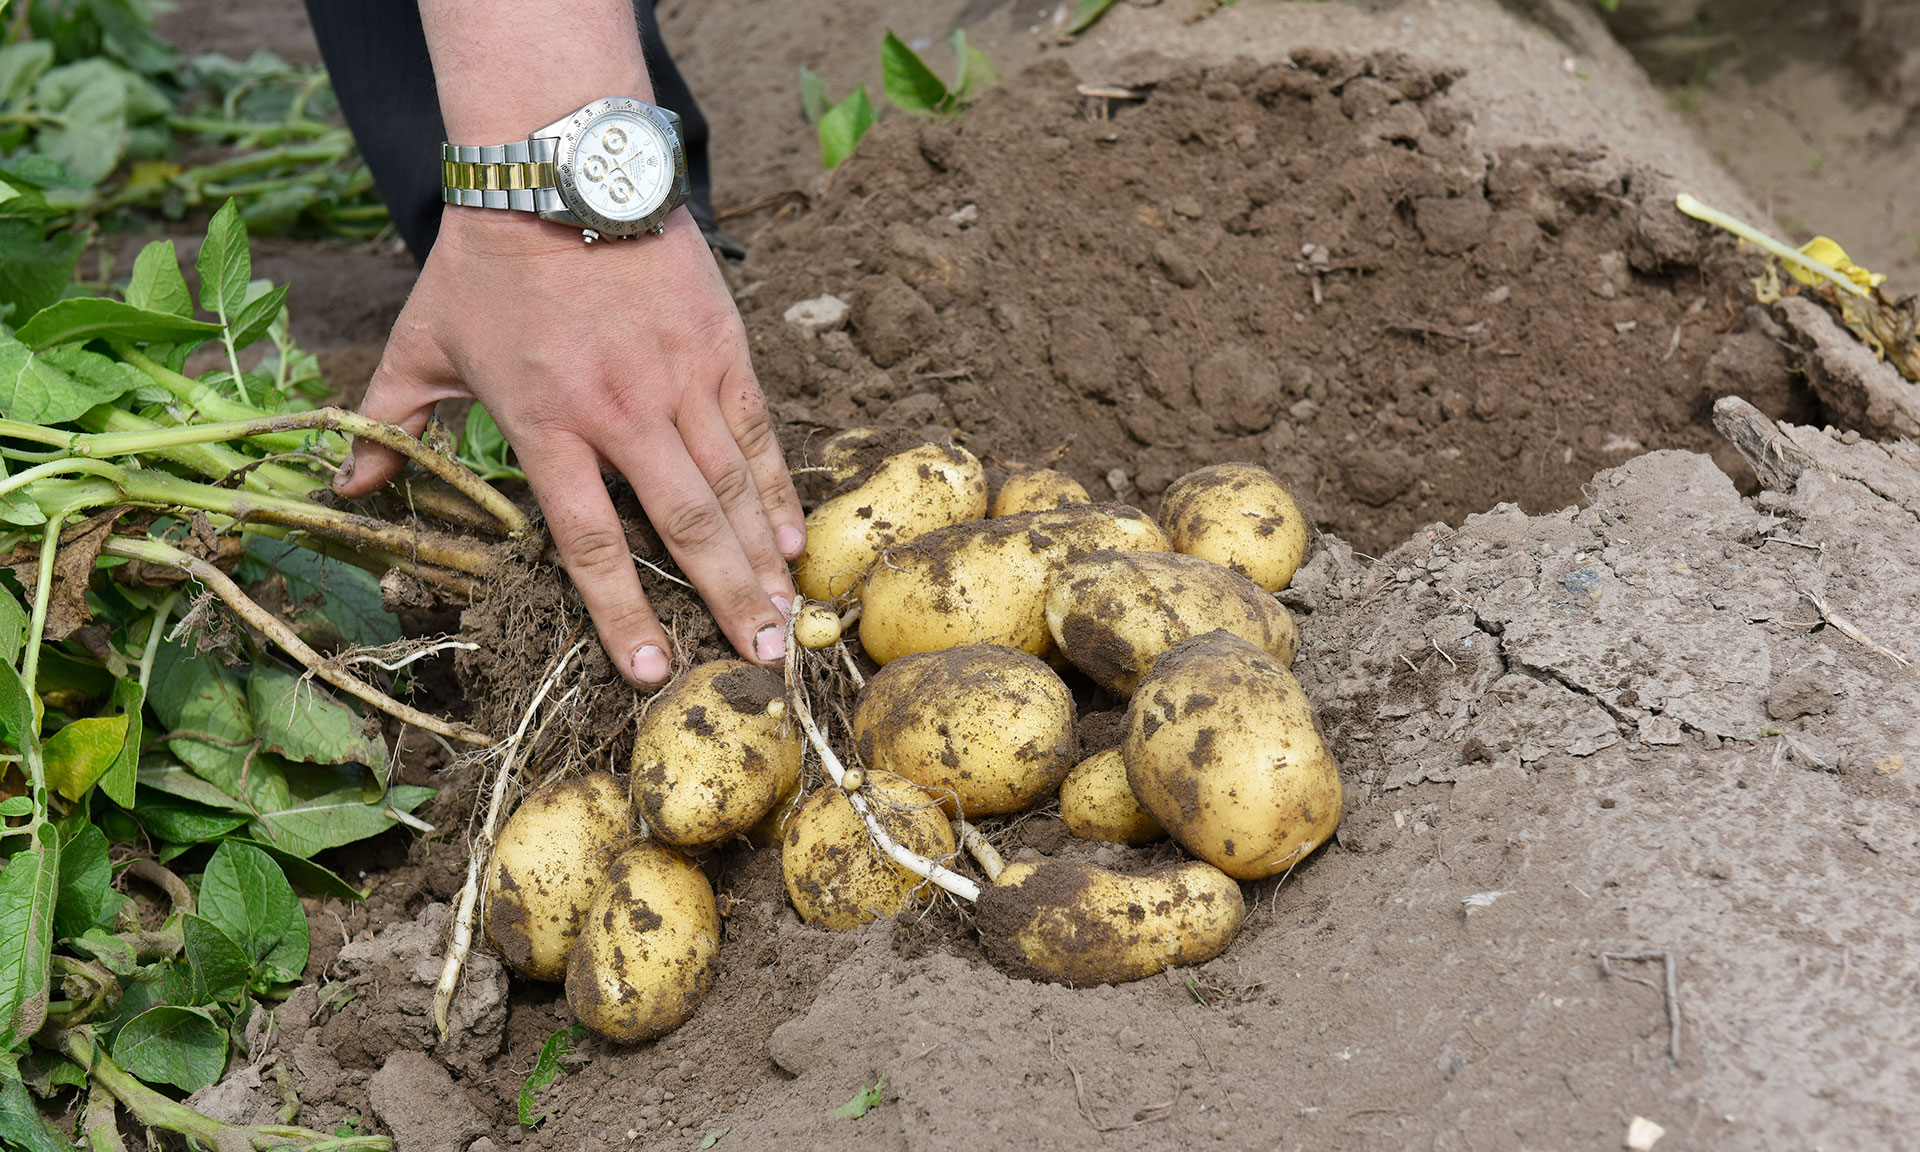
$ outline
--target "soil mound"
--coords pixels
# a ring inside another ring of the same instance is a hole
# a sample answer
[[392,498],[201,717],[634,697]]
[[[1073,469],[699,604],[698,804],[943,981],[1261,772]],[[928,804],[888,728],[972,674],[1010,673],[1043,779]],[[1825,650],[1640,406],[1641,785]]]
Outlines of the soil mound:
[[[763,383],[785,419],[828,426],[880,422],[949,431],[987,459],[1032,461],[1070,442],[1062,467],[1092,490],[1150,505],[1171,480],[1198,465],[1229,459],[1262,461],[1299,490],[1323,527],[1377,552],[1433,519],[1455,522],[1504,500],[1538,512],[1571,504],[1594,471],[1652,447],[1712,452],[1739,467],[1706,419],[1713,398],[1739,391],[1773,416],[1805,421],[1815,414],[1772,341],[1748,327],[1732,252],[1671,212],[1671,183],[1600,154],[1525,148],[1486,156],[1473,147],[1473,110],[1448,94],[1456,73],[1395,55],[1298,54],[1290,62],[1171,68],[1136,100],[1082,97],[1062,64],[1037,65],[950,126],[894,116],[873,130],[812,210],[755,238],[743,306]],[[825,293],[851,304],[844,330],[810,331],[781,319],[790,305]]]

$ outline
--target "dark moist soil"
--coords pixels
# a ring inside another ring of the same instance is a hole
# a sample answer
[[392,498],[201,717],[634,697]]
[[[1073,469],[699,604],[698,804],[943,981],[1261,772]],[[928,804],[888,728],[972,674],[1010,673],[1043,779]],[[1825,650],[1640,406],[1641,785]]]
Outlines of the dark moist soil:
[[[1748,325],[1741,262],[1671,212],[1671,184],[1606,156],[1534,149],[1484,156],[1471,146],[1473,111],[1447,96],[1453,74],[1399,58],[1300,54],[1295,63],[1168,69],[1141,101],[1087,100],[1061,65],[1040,65],[950,125],[892,117],[872,131],[812,212],[754,238],[742,303],[762,381],[784,419],[833,427],[875,422],[948,432],[991,463],[1034,462],[1067,445],[1061,464],[1090,490],[1147,505],[1183,472],[1222,459],[1262,462],[1292,486],[1321,526],[1376,552],[1435,519],[1452,522],[1504,500],[1538,512],[1572,503],[1595,470],[1652,447],[1711,452],[1738,475],[1745,468],[1709,428],[1711,399],[1737,391],[1773,415],[1806,421],[1816,415],[1772,341]],[[812,335],[780,319],[791,304],[826,293],[852,305],[847,329]]]

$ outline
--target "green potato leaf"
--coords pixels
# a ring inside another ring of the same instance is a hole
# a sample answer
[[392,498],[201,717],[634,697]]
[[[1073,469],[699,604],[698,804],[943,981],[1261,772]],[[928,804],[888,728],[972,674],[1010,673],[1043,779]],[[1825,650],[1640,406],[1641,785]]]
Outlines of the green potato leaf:
[[876,121],[865,86],[860,85],[846,98],[832,108],[821,118],[817,129],[823,167],[831,171],[853,153],[861,139]]
[[248,768],[255,735],[245,690],[235,675],[211,654],[196,654],[184,643],[163,640],[150,681],[148,702],[169,735],[168,749],[196,773],[236,799],[246,799],[241,777]]
[[573,1044],[585,1033],[585,1027],[576,1024],[558,1030],[549,1035],[539,1052],[534,1069],[529,1073],[518,1096],[518,1120],[523,1128],[536,1128],[547,1117],[543,1114],[535,1115],[538,1091],[552,1084],[563,1072],[561,1059],[571,1053]]
[[113,1059],[126,1071],[147,1082],[169,1084],[189,1093],[217,1082],[225,1068],[228,1048],[227,1031],[208,1009],[161,1003],[135,1016],[121,1028],[112,1045]]
[[102,793],[122,807],[130,808],[134,805],[139,755],[144,736],[143,708],[144,692],[137,678],[123,677],[116,681],[108,706],[128,721],[119,753],[97,783]]
[[[87,239],[78,233],[62,232],[49,236],[40,219],[0,219],[0,305],[6,305],[9,320],[22,320],[57,300],[72,280],[74,269]],[[21,206],[18,196],[0,211],[0,215],[8,215]],[[0,408],[14,416],[5,399],[0,399]]]
[[0,594],[0,662],[14,664],[19,658],[23,649],[29,618],[28,613],[12,595]]
[[807,123],[818,126],[832,104],[824,78],[804,66],[799,69],[799,78],[802,112]]
[[[28,846],[14,852],[0,876],[0,1054],[10,1053],[38,1030],[47,1015],[51,949],[54,938],[53,916],[58,894],[60,847],[58,831],[51,823],[38,824]],[[9,665],[0,682],[10,678],[17,686],[18,678]]]
[[0,333],[0,412],[12,419],[44,424],[68,423],[93,407],[116,400],[130,390],[120,382],[126,378],[117,375],[109,380],[71,375],[63,366],[87,364],[82,358],[97,355],[76,349],[58,349],[44,353],[36,352],[11,334]]
[[357,786],[305,799],[276,810],[266,811],[248,827],[247,834],[253,840],[267,842],[303,858],[320,851],[377,835],[397,823],[388,813],[388,808],[410,813],[434,793],[430,788],[399,785],[392,787],[382,801],[367,803],[362,789]]
[[136,257],[126,294],[127,303],[144,311],[164,313],[182,318],[192,318],[193,302],[180,267],[174,240],[164,240],[148,243]]
[[28,39],[0,48],[0,103],[15,104],[30,93],[37,82],[52,66],[55,56],[54,44],[44,40]]
[[100,928],[91,928],[79,936],[68,940],[67,946],[82,956],[91,957],[115,975],[124,978],[133,976],[140,966],[138,953],[128,939]]
[[377,722],[357,714],[313,679],[296,676],[271,664],[255,663],[249,679],[248,698],[254,732],[266,750],[296,760],[325,764],[361,763],[371,771],[380,792],[385,790],[389,764],[388,753]]
[[59,164],[74,180],[84,185],[94,185],[105,179],[121,161],[129,141],[129,74],[118,64],[95,57],[54,68],[41,77],[35,86],[33,98],[41,112],[51,114],[34,139],[34,148]]
[[[248,540],[249,557],[242,563],[241,576],[250,583],[277,577],[285,582],[285,599],[290,620],[308,642],[325,651],[336,647],[329,639],[348,645],[374,647],[401,639],[398,618],[386,610],[377,578],[360,568],[328,558],[304,547],[255,535]],[[321,636],[321,632],[337,633],[336,637]]]
[[16,338],[38,352],[59,345],[81,343],[94,339],[118,339],[130,341],[176,343],[201,341],[220,334],[220,326],[160,311],[150,311],[125,302],[99,298],[73,298],[54,302],[30,317],[16,332]]
[[63,823],[59,881],[53,922],[55,939],[69,939],[82,936],[89,930],[109,927],[125,898],[112,887],[113,876],[106,837],[97,827],[77,814]]
[[264,852],[277,862],[295,888],[315,895],[332,896],[347,900],[356,901],[365,899],[368,891],[356,888],[330,869],[284,850],[275,845],[231,835],[228,839],[247,844]]
[[846,1103],[828,1113],[836,1118],[860,1119],[884,1101],[885,1082],[882,1080],[864,1088]]
[[32,799],[26,796],[14,796],[0,801],[0,819],[8,819],[22,817],[29,815],[35,810]]
[[884,37],[881,50],[884,93],[894,105],[912,114],[931,117],[947,110],[950,95],[945,84],[906,43],[889,30]]
[[26,1152],[71,1152],[73,1142],[53,1127],[42,1115],[23,1079],[6,1079],[0,1082],[0,1144]]
[[267,335],[269,329],[283,310],[290,285],[282,284],[247,299],[231,322],[234,343],[238,349],[252,344]]
[[255,973],[277,983],[298,980],[308,958],[309,940],[304,910],[283,872],[270,856],[247,844],[229,840],[218,845],[202,877],[198,911],[233,940],[247,956]]
[[221,1002],[236,998],[247,990],[254,976],[255,965],[253,957],[214,921],[198,915],[187,915],[182,918],[185,957],[195,982],[193,1000],[200,1003]]
[[224,812],[212,807],[170,797],[143,792],[135,812],[136,819],[156,839],[165,843],[184,846],[215,840],[246,825],[252,817],[243,813]]
[[1075,35],[1087,29],[1099,20],[1113,4],[1116,0],[1082,0],[1074,12],[1066,30],[1068,35]]
[[200,307],[228,322],[237,316],[244,303],[251,276],[251,259],[246,226],[233,200],[228,200],[213,216],[196,263],[200,279]]
[[951,89],[953,105],[957,107],[970,104],[981,98],[987,90],[998,83],[999,78],[996,70],[979,50],[969,45],[964,30],[955,29],[949,38],[949,45],[956,62],[956,77]]

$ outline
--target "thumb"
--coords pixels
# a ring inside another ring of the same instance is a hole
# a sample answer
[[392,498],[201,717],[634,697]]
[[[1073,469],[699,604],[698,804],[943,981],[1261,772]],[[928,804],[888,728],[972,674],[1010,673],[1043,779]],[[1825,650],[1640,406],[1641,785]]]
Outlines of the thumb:
[[[371,379],[358,412],[367,418],[401,427],[410,435],[419,437],[429,423],[439,400],[466,395],[446,358],[427,340],[403,341],[402,327],[397,326]],[[365,439],[355,439],[351,456],[333,480],[333,491],[350,498],[366,496],[386,485],[403,469],[407,458],[396,450]]]

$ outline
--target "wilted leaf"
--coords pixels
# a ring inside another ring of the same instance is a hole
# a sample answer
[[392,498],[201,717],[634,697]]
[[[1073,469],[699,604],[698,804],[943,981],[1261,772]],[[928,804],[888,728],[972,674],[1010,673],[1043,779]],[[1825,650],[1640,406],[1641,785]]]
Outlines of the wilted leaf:
[[254,664],[248,685],[249,707],[255,733],[265,749],[295,760],[324,764],[358,763],[367,767],[373,774],[380,791],[385,789],[388,767],[388,753],[377,723],[356,713],[315,680],[298,677],[273,665]]
[[48,785],[72,802],[81,799],[120,757],[126,741],[129,719],[126,715],[90,717],[74,720],[61,727],[44,745],[44,768]]

